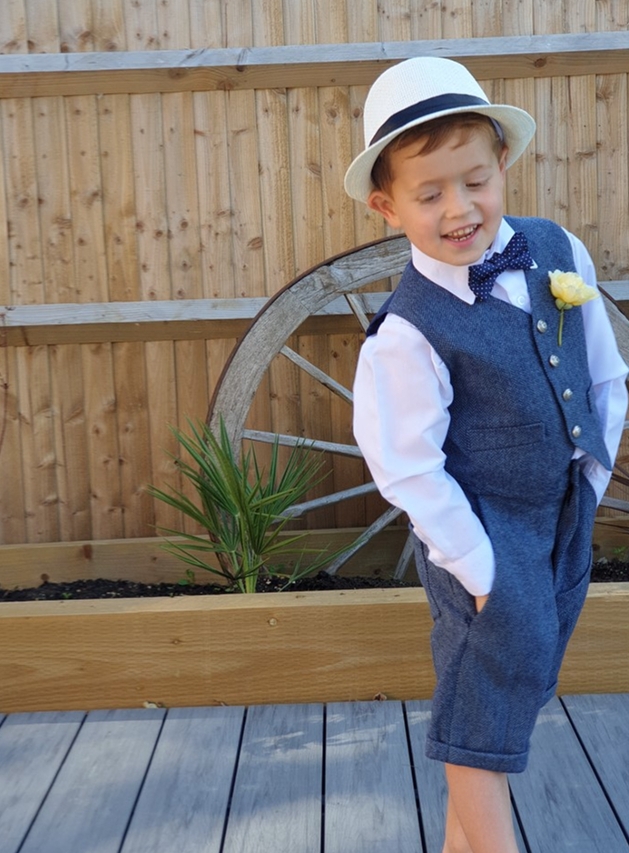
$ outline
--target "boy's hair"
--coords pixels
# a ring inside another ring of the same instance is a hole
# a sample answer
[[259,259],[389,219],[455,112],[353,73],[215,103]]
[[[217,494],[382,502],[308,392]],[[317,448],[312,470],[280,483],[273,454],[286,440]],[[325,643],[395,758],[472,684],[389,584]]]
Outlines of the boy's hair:
[[428,154],[439,148],[456,132],[460,133],[458,145],[465,145],[474,133],[479,131],[487,134],[499,159],[505,147],[504,139],[499,133],[493,120],[487,116],[471,112],[465,113],[449,114],[410,128],[402,133],[389,143],[380,154],[374,164],[371,174],[371,180],[376,190],[387,191],[390,187],[394,178],[391,167],[391,154],[417,141],[423,140],[423,144],[418,151],[418,155]]

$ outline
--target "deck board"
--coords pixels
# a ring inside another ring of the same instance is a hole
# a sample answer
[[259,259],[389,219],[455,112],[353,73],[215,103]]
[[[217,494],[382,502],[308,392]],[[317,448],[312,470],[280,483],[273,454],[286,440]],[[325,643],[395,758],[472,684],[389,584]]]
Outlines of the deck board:
[[[424,740],[430,717],[430,702],[385,701],[308,705],[159,709],[13,714],[0,721],[0,853],[313,853],[441,853],[446,795],[442,765],[424,758]],[[518,842],[522,853],[629,853],[629,696],[572,696],[550,702],[538,717],[528,771],[510,776],[513,801],[523,833]]]
[[574,853],[627,853],[627,841],[601,788],[573,729],[558,699],[553,699],[542,709],[533,735],[530,760],[527,772],[511,776],[510,782],[518,812],[531,853],[546,853],[550,850]]
[[83,712],[35,712],[10,715],[0,727],[0,850],[4,853],[16,853],[36,816],[79,730],[85,716]]
[[425,742],[430,719],[431,702],[427,700],[406,701],[409,738],[415,772],[419,805],[426,853],[441,853],[443,845],[444,823],[447,799],[447,791],[443,766],[439,763],[425,757]]
[[220,853],[229,796],[236,765],[245,708],[212,707],[208,708],[181,708],[168,711],[148,774],[123,845],[122,853],[198,853]]
[[608,694],[594,696],[582,695],[565,697],[563,703],[588,757],[626,833],[629,837],[629,694]]
[[118,853],[128,822],[147,769],[165,712],[158,710],[135,710],[92,711],[83,724],[70,751],[21,848],[20,853]]
[[324,850],[328,853],[381,853],[386,850],[398,853],[418,853],[422,848],[403,710],[401,702],[385,701],[329,704],[327,709],[325,787],[325,833]]
[[241,752],[230,811],[223,853],[242,853],[249,850],[258,853],[291,853],[320,850],[323,745],[323,705],[288,705],[284,706],[254,706],[248,710]]

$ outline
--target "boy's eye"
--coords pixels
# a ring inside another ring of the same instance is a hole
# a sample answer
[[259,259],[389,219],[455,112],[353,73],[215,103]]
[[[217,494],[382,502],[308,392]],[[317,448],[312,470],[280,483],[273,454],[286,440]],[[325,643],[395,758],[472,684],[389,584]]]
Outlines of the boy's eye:
[[420,203],[422,204],[429,203],[435,200],[439,197],[439,193],[433,193],[433,194],[422,196],[419,199]]
[[487,184],[487,180],[482,180],[484,181],[479,181],[471,182],[467,184],[468,188],[472,188],[472,189],[481,187]]

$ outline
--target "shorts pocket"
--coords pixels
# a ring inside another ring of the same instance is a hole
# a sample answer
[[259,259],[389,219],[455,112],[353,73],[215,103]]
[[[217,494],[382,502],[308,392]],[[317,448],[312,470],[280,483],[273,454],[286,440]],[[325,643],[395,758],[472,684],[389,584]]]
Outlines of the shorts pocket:
[[568,590],[557,593],[556,600],[558,623],[558,639],[555,669],[557,673],[559,669],[570,638],[576,625],[586,598],[590,580],[590,569],[586,573],[575,586]]

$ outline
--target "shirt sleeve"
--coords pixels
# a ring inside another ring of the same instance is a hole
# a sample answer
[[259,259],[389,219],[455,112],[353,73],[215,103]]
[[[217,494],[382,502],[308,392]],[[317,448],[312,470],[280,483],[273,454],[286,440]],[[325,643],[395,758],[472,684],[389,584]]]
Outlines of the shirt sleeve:
[[406,511],[417,536],[428,546],[430,561],[453,574],[473,596],[490,593],[495,571],[493,549],[486,533],[459,485],[445,470],[445,455],[442,449],[450,422],[448,408],[453,399],[448,369],[421,333],[411,323],[389,313],[376,335],[366,339],[360,353],[354,387],[354,434],[376,484],[385,499]]
[[[605,443],[610,457],[613,461],[617,454],[626,419],[628,398],[626,385],[627,367],[619,353],[612,327],[602,297],[590,301],[582,306],[589,370],[592,381],[594,396],[602,427]],[[593,457],[586,453],[581,458],[580,463],[586,476],[595,490],[599,504],[607,488],[611,473]],[[579,274],[588,285],[597,288],[596,272],[590,256],[582,242],[572,234],[566,232],[571,241],[576,267]]]

